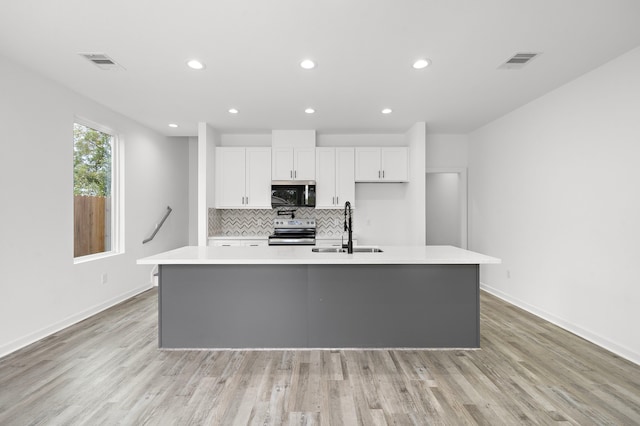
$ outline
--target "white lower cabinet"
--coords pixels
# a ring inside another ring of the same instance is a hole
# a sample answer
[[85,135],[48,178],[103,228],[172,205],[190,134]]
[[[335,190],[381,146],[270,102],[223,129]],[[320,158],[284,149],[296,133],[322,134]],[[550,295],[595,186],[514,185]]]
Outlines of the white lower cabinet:
[[231,247],[235,246],[238,247],[240,246],[249,247],[268,246],[268,239],[235,239],[231,238],[229,239],[210,239],[208,243],[209,246],[218,247]]

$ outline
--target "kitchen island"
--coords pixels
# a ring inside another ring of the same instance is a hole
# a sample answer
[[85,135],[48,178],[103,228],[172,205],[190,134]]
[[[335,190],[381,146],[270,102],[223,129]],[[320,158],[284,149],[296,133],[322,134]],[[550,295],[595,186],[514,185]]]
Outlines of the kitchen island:
[[381,348],[393,347],[414,348],[478,348],[480,339],[479,304],[479,264],[501,263],[499,259],[450,246],[382,246],[379,253],[314,253],[311,246],[268,246],[264,247],[185,247],[138,260],[138,264],[159,264],[159,347],[164,348]]

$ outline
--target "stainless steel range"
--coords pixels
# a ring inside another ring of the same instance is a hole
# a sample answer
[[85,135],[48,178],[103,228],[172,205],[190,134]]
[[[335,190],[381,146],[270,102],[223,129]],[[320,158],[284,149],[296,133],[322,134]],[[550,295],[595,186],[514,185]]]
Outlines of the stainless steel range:
[[316,239],[316,219],[274,219],[274,234],[269,236],[269,245],[315,245]]

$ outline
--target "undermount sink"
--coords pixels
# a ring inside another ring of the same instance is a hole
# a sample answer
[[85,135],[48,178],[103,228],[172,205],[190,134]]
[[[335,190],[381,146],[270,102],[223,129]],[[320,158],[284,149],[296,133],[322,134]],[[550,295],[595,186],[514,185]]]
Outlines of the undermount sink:
[[[347,253],[347,248],[331,247],[315,247],[317,248],[312,248],[312,252],[319,253]],[[353,247],[353,253],[380,253],[384,251],[379,248],[375,247]]]

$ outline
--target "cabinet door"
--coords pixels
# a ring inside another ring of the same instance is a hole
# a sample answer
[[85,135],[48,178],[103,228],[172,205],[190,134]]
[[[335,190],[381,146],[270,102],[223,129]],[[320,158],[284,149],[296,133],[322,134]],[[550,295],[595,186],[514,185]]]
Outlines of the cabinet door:
[[343,207],[346,201],[350,201],[352,208],[355,207],[355,169],[354,148],[335,148],[336,165],[335,168],[336,172],[335,176],[336,194],[336,205]]
[[251,208],[264,208],[271,209],[271,148],[246,148],[246,175],[245,194],[247,198],[245,200],[245,206]]
[[235,240],[231,239],[232,240],[214,240],[210,242],[210,246],[219,247],[241,246],[243,242],[239,240]]
[[316,164],[315,159],[316,148],[294,148],[293,155],[294,153],[294,180],[316,180],[316,172],[315,168]]
[[408,180],[408,152],[406,147],[398,147],[396,148],[382,148],[381,151],[383,180],[388,181],[404,182]]
[[272,180],[292,180],[294,168],[293,161],[293,148],[273,148],[272,153]]
[[242,246],[251,247],[255,247],[268,246],[268,242],[267,238],[262,240],[246,240],[242,241]]
[[216,158],[215,185],[216,189],[215,198],[215,204],[217,208],[240,208],[244,207],[245,195],[245,148],[220,147],[222,148],[216,148]]
[[336,204],[336,162],[335,158],[336,148],[316,148],[316,208],[335,208]]
[[381,152],[380,148],[355,148],[355,181],[362,181],[366,182],[377,181],[381,180]]

